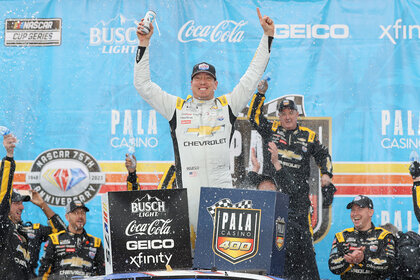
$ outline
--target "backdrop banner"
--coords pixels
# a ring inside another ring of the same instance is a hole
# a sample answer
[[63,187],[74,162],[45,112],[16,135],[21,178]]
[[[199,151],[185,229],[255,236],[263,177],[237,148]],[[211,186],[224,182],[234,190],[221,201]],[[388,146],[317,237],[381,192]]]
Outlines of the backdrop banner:
[[[136,26],[149,9],[155,11],[157,16],[150,46],[151,79],[167,92],[185,98],[190,93],[190,77],[193,65],[204,60],[216,66],[218,82],[217,97],[230,92],[248,67],[263,32],[258,19],[256,7],[275,21],[276,29],[270,59],[266,72],[270,77],[265,109],[269,117],[275,117],[274,104],[282,98],[293,98],[300,106],[302,124],[317,132],[331,153],[334,167],[334,183],[338,190],[331,209],[320,209],[319,174],[313,171],[311,182],[311,200],[314,206],[312,221],[319,269],[322,278],[339,279],[329,272],[327,262],[334,234],[352,225],[346,205],[357,194],[369,195],[375,204],[374,225],[392,222],[402,230],[419,232],[419,225],[414,215],[411,194],[412,181],[408,173],[410,159],[416,158],[420,152],[420,59],[418,55],[420,48],[420,2],[416,0],[327,1],[223,0],[206,1],[124,0],[42,0],[36,1],[2,0],[0,7],[0,57],[2,64],[0,71],[0,125],[8,127],[19,140],[15,154],[17,166],[14,182],[16,189],[37,189],[55,211],[64,217],[64,204],[76,197],[86,202],[90,210],[86,228],[89,233],[102,237],[100,196],[110,191],[126,190],[126,171],[124,161],[131,139],[138,160],[137,171],[142,189],[155,189],[164,173],[174,161],[174,156],[168,122],[139,96],[133,85],[133,69],[137,47]],[[258,147],[258,134],[252,130],[244,113],[239,118],[231,144],[231,169],[236,183],[249,169],[249,148]],[[47,223],[39,208],[26,202],[24,220]]]

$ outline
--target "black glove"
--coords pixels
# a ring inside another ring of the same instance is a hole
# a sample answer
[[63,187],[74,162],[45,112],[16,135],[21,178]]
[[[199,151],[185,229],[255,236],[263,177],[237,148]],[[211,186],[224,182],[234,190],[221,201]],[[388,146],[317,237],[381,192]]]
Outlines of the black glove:
[[417,161],[413,161],[410,166],[409,169],[409,171],[413,179],[420,176],[420,163]]
[[335,192],[337,191],[336,187],[331,183],[330,184],[325,186],[321,188],[322,192],[323,199],[322,206],[324,207],[328,207],[332,204]]

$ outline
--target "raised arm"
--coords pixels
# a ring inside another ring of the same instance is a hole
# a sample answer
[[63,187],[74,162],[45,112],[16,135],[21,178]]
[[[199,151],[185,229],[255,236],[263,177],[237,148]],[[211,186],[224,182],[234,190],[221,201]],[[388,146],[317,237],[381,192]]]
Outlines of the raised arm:
[[[135,155],[131,155],[134,157],[133,158],[129,158],[131,157],[127,154],[126,153],[125,165],[128,172],[127,181],[127,189],[128,191],[139,190],[139,185],[138,178],[136,173],[136,169],[135,167],[133,168],[136,164],[136,159]],[[133,163],[134,161],[134,165]]]
[[149,49],[150,39],[154,32],[153,24],[150,24],[150,32],[147,34],[143,34],[140,27],[143,25],[143,21],[138,24],[137,35],[139,42],[134,69],[134,85],[138,92],[146,102],[162,115],[166,120],[171,120],[174,114],[175,108],[177,103],[178,97],[169,94],[164,91],[156,84],[152,82],[150,77],[149,54]]
[[417,219],[420,224],[420,163],[417,161],[413,161],[415,162],[412,162],[409,168],[410,174],[412,176],[413,180],[412,192],[413,204],[414,211]]
[[275,28],[273,20],[267,16],[262,16],[258,8],[257,7],[257,12],[260,23],[264,31],[264,34],[253,58],[247,70],[233,90],[230,95],[231,101],[231,106],[233,114],[237,116],[250,100],[257,87],[258,82],[261,78],[265,70],[269,60],[272,42]]
[[[15,169],[14,153],[14,149],[16,144],[16,138],[9,134],[3,137],[3,144],[6,150],[6,157],[2,160],[0,168],[0,184],[1,182],[0,189],[0,222],[2,222],[8,218],[8,214],[10,210],[10,203],[13,186],[12,186]],[[3,227],[0,227],[0,231],[1,231]]]

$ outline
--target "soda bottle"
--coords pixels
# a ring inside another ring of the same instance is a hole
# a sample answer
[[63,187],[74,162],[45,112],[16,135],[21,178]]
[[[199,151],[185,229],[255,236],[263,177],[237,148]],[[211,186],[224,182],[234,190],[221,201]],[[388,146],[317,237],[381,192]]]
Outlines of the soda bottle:
[[134,137],[130,137],[129,142],[129,144],[128,155],[131,160],[132,164],[131,163],[131,168],[134,169],[136,168],[136,161],[133,156],[135,152],[135,141]]
[[154,11],[150,10],[149,10],[144,17],[143,23],[145,24],[142,27],[141,25],[141,30],[144,34],[148,34],[150,31],[150,26],[156,17],[156,13]]
[[410,162],[419,161],[419,157],[418,153],[414,150],[410,153],[409,160]]
[[6,127],[4,126],[0,126],[0,135],[4,136],[10,134],[10,130]]

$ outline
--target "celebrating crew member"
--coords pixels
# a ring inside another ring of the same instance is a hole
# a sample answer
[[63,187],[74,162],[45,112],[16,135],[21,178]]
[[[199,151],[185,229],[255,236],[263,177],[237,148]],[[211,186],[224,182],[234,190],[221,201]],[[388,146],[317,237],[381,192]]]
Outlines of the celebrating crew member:
[[336,234],[333,243],[329,259],[329,269],[335,274],[340,274],[342,279],[358,279],[356,280],[385,279],[391,273],[394,266],[395,258],[395,242],[392,233],[380,227],[375,227],[371,220],[374,213],[373,204],[372,200],[366,196],[360,195],[354,198],[352,202],[347,205],[347,209],[351,209],[350,217],[354,226]]
[[89,210],[82,202],[76,201],[71,201],[66,207],[66,218],[69,224],[66,230],[50,235],[44,249],[44,255],[41,260],[41,266],[39,270],[39,275],[43,277],[42,279],[69,279],[74,276],[89,276],[102,275],[105,273],[104,252],[101,239],[93,236],[87,233],[84,228],[86,221],[86,214]]
[[6,157],[2,159],[0,170],[0,230],[0,279],[29,279],[32,275],[30,265],[30,258],[27,239],[24,234],[19,231],[12,219],[15,215],[17,220],[23,210],[22,200],[28,200],[28,198],[17,197],[12,201],[13,190],[12,183],[15,170],[14,151],[16,142],[16,138],[9,134],[3,137],[3,144],[6,150]]
[[310,212],[309,188],[310,164],[311,156],[320,167],[322,173],[321,182],[323,188],[331,184],[332,172],[331,158],[327,148],[320,144],[315,132],[298,124],[297,120],[299,113],[294,101],[285,99],[278,106],[279,121],[269,122],[262,113],[262,109],[268,84],[266,80],[262,80],[258,87],[259,91],[253,96],[248,115],[253,126],[259,133],[263,140],[264,160],[263,173],[273,176],[277,172],[268,159],[272,155],[267,153],[269,142],[274,142],[277,150],[279,162],[285,171],[290,174],[294,183],[290,188],[284,188],[283,192],[289,195],[289,219],[287,227],[286,241],[285,275],[290,279],[319,279],[319,274],[316,263],[315,254],[312,242],[312,232],[308,216]]
[[197,63],[193,68],[191,78],[192,97],[188,96],[186,100],[176,96],[168,94],[150,79],[149,61],[149,43],[154,30],[151,23],[149,34],[144,34],[141,29],[144,23],[139,23],[137,34],[139,42],[134,70],[134,84],[138,92],[146,101],[169,121],[175,154],[176,175],[178,188],[187,188],[191,223],[194,227],[197,222],[197,218],[200,190],[201,186],[218,187],[233,187],[229,167],[230,163],[229,148],[230,141],[233,130],[233,124],[237,116],[250,100],[265,69],[269,60],[271,43],[273,39],[275,29],[273,20],[267,16],[262,17],[257,7],[258,17],[264,33],[256,52],[246,72],[236,87],[228,94],[215,98],[214,94],[218,84],[215,67],[207,62]]
[[[42,198],[38,192],[30,190],[31,196],[22,196],[13,190],[11,210],[9,215],[11,219],[15,224],[20,232],[22,232],[27,237],[28,243],[28,250],[30,254],[30,264],[32,276],[36,278],[36,270],[38,266],[39,255],[41,246],[42,243],[47,241],[47,239],[50,234],[58,232],[65,229],[65,225],[62,219],[53,211],[50,208],[46,202]],[[23,223],[21,219],[21,214],[24,207],[21,202],[30,200],[32,203],[41,208],[48,219],[49,226],[42,225],[38,223],[34,224],[30,222]]]
[[[12,182],[15,168],[15,164],[13,160],[14,148],[16,139],[11,134],[4,137],[4,145],[7,151],[7,155],[4,159],[0,171],[1,183],[0,230],[0,235],[2,238],[0,242],[0,258],[2,265],[0,269],[0,279],[24,279],[36,277],[35,271],[38,265],[39,254],[41,243],[46,241],[49,234],[64,229],[65,225],[59,216],[53,212],[36,191],[30,191],[31,196],[27,195],[22,195],[17,191],[12,189]],[[24,207],[23,202],[29,201],[41,208],[48,219],[50,226],[46,226],[29,222],[23,223],[21,217]],[[6,206],[10,199],[10,206]],[[8,215],[3,214],[8,210]],[[24,269],[20,268],[23,265]]]

